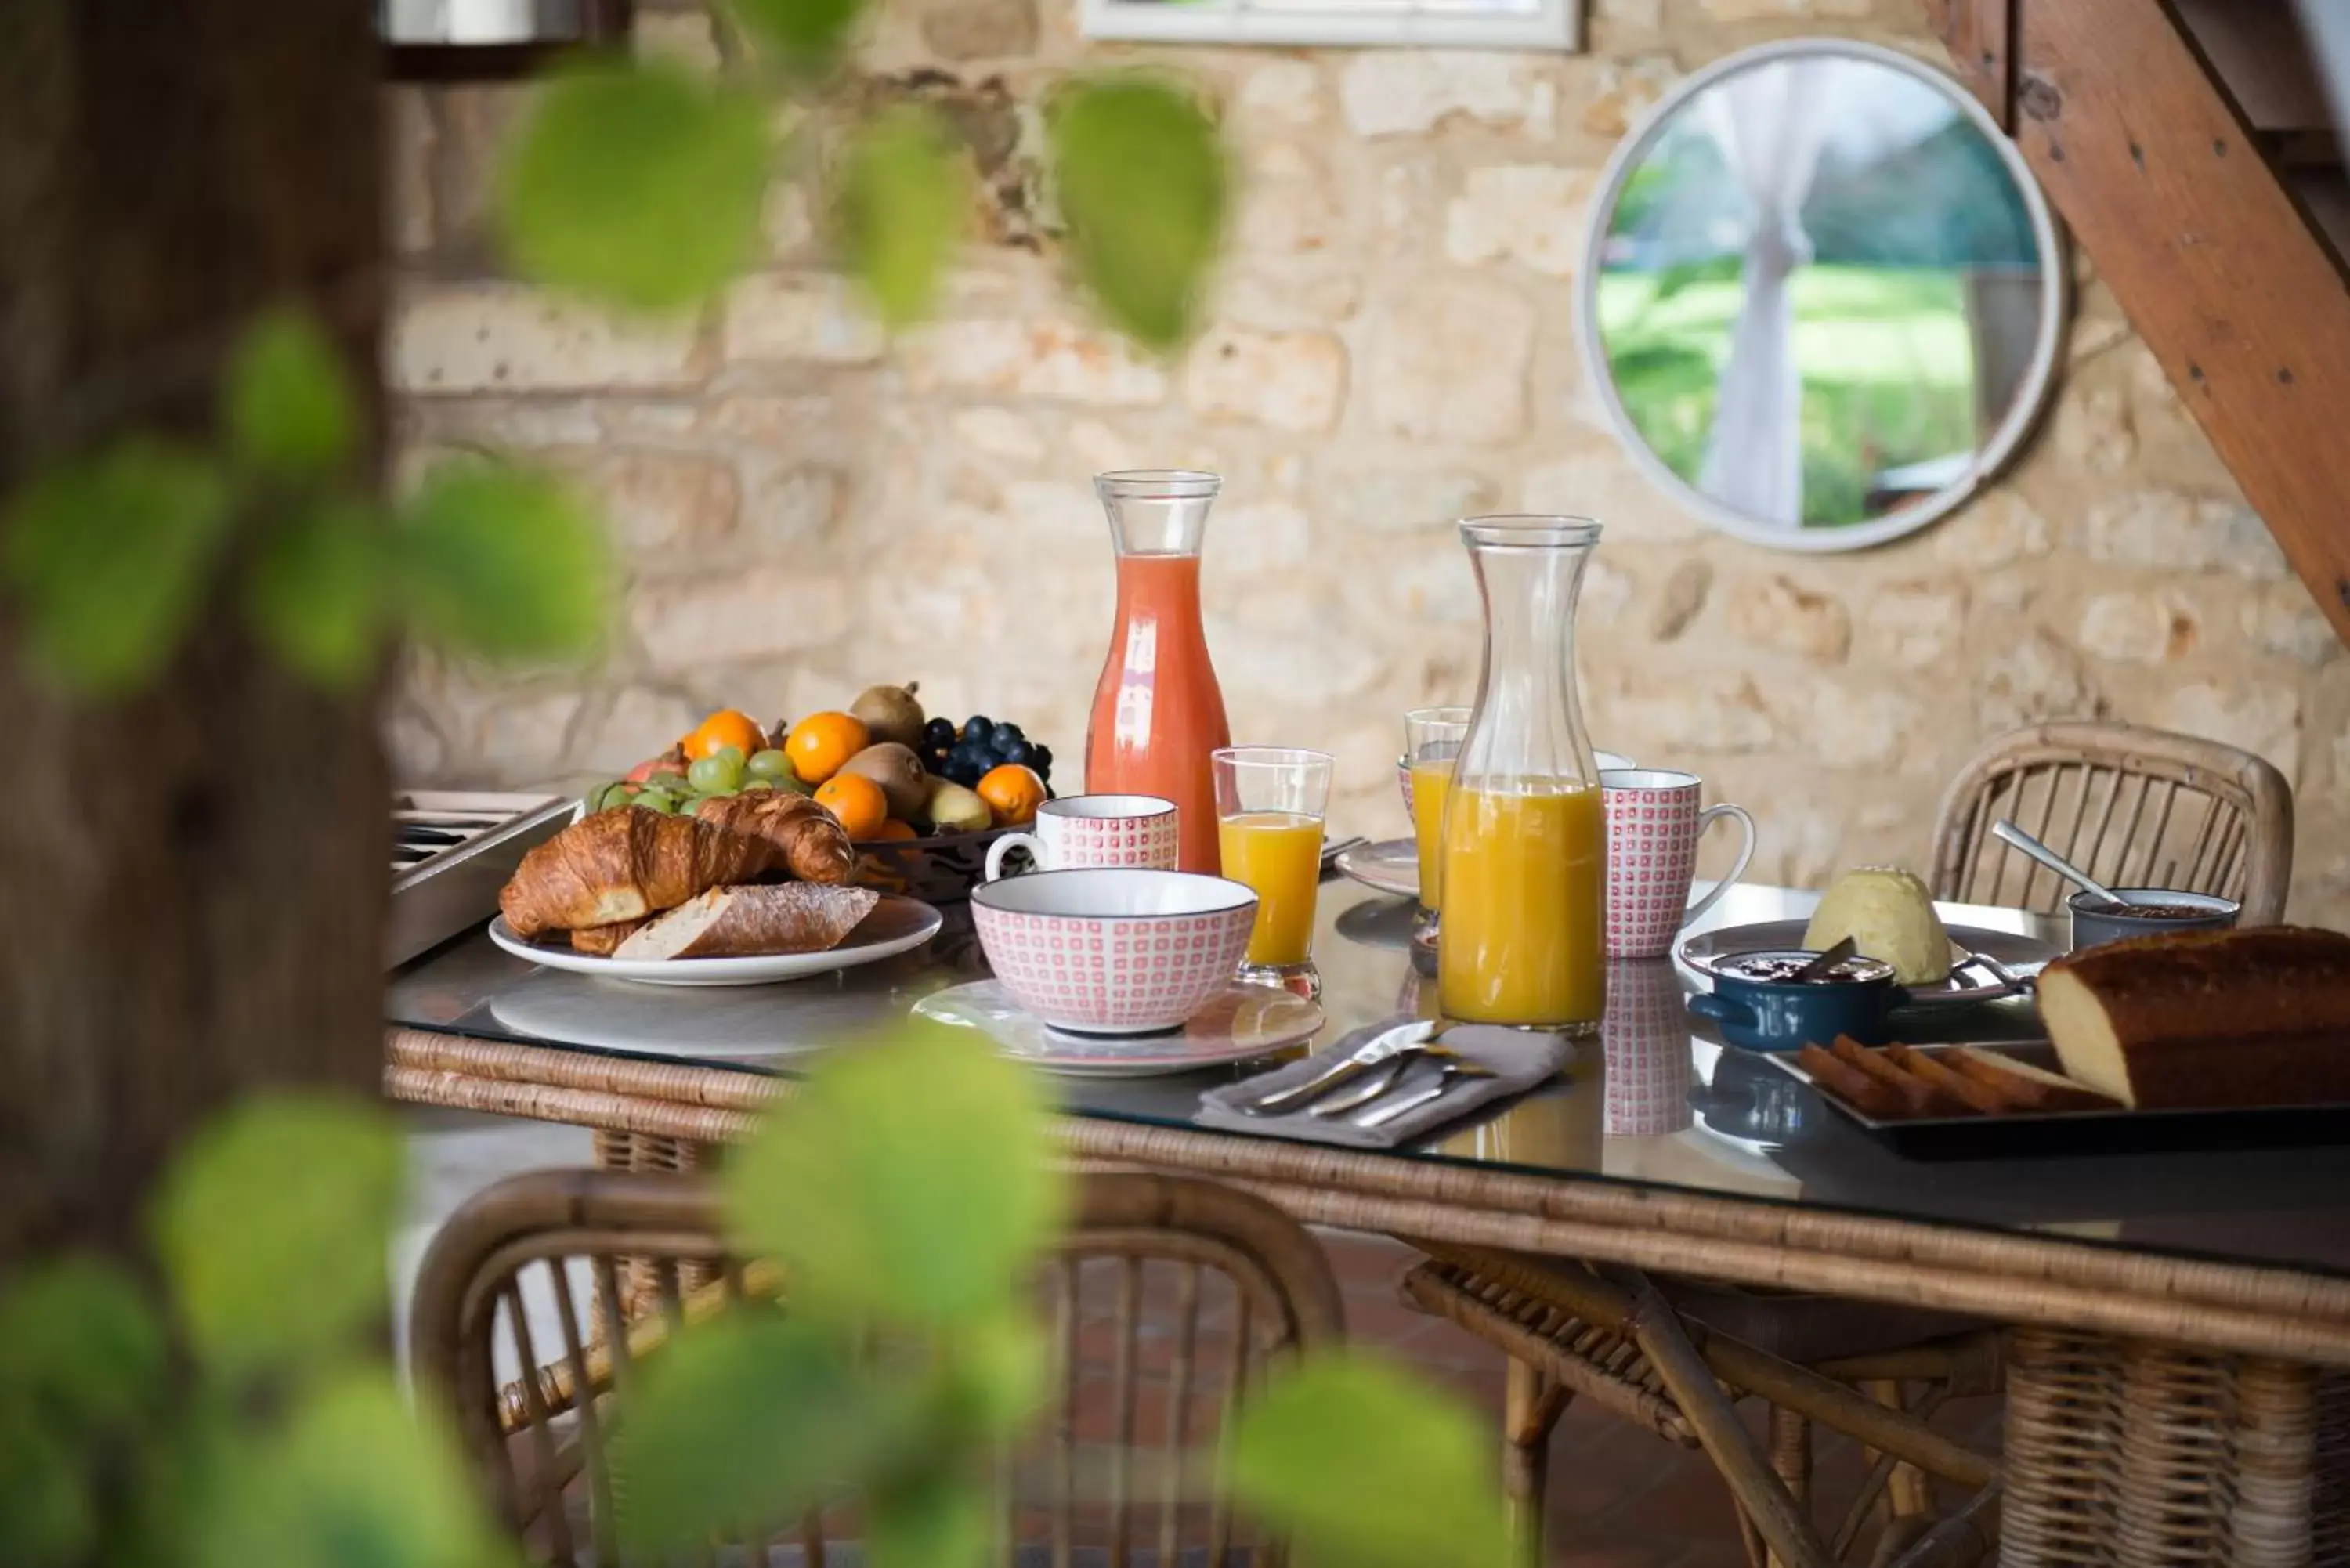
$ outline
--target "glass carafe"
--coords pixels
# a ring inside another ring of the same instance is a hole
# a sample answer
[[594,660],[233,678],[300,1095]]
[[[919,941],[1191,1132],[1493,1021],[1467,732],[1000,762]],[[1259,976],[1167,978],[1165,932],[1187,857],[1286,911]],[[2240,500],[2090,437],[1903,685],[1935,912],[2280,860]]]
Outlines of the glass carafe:
[[1168,799],[1178,806],[1180,868],[1214,875],[1220,869],[1219,828],[1211,758],[1230,741],[1225,708],[1206,647],[1201,599],[1201,550],[1205,524],[1221,483],[1215,474],[1185,471],[1131,471],[1097,475],[1095,487],[1107,513],[1118,557],[1117,618],[1110,648],[1095,695],[1087,746],[1086,787],[1089,792],[1142,794]]
[[1485,637],[1479,690],[1446,800],[1442,833],[1442,934],[1439,957],[1440,1000],[1447,1018],[1586,1033],[1597,1030],[1605,1002],[1606,826],[1598,774],[1581,712],[1575,671],[1575,609],[1583,572],[1601,531],[1595,522],[1558,515],[1469,518],[1460,524],[1485,606]]

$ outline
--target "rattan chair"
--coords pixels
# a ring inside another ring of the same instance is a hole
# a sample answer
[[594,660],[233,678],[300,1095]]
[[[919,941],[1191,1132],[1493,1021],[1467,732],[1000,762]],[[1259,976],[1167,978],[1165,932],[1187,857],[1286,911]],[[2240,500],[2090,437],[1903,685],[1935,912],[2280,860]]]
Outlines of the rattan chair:
[[[1058,1338],[1063,1380],[1043,1430],[1003,1461],[996,1563],[1214,1568],[1279,1562],[1278,1545],[1253,1536],[1185,1457],[1211,1452],[1222,1425],[1274,1362],[1331,1348],[1342,1335],[1339,1293],[1318,1247],[1303,1229],[1259,1199],[1192,1179],[1123,1173],[1083,1178],[1077,1214],[1037,1289]],[[732,1299],[782,1297],[777,1271],[728,1254],[713,1189],[691,1178],[569,1169],[522,1175],[486,1190],[452,1217],[428,1251],[415,1292],[410,1338],[421,1388],[446,1405],[496,1507],[536,1562],[617,1563],[612,1509],[628,1479],[609,1459],[608,1396],[680,1325],[717,1313]],[[723,1555],[769,1568],[817,1568],[861,1562],[853,1507],[816,1519],[763,1522]],[[634,1312],[625,1279],[632,1269],[654,1287]]]
[[2067,721],[2033,726],[1999,736],[1966,765],[1941,802],[1934,840],[1932,890],[1938,899],[2054,911],[2074,889],[1991,834],[1992,823],[2006,816],[2109,887],[2147,887],[2218,895],[2241,901],[2243,924],[2272,924],[2282,919],[2292,866],[2294,814],[2290,784],[2272,765],[2252,753],[2214,742],[2120,723]]

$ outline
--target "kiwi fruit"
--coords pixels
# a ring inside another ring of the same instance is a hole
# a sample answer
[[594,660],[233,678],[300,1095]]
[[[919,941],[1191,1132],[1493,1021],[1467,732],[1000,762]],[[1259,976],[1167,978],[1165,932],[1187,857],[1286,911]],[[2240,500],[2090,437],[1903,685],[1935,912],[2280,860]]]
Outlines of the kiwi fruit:
[[910,748],[920,745],[926,722],[925,713],[915,695],[919,682],[909,682],[902,686],[878,685],[868,688],[856,698],[848,711],[865,725],[873,742],[891,742]]
[[929,798],[930,780],[920,762],[910,746],[892,741],[868,745],[840,768],[841,773],[866,777],[879,786],[888,799],[890,816],[908,821],[920,815]]

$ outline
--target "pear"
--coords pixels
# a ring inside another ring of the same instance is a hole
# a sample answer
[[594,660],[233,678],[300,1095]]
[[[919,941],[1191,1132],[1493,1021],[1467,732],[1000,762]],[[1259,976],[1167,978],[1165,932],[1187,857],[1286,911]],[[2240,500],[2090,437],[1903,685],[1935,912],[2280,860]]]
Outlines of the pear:
[[927,718],[915,695],[919,682],[909,682],[902,686],[875,685],[859,693],[848,711],[867,726],[872,742],[893,742],[910,748],[920,747]]
[[925,813],[940,834],[962,833],[983,831],[992,826],[993,815],[986,802],[972,790],[941,777],[931,780]]
[[860,750],[839,770],[842,774],[861,775],[879,786],[889,801],[889,815],[901,820],[915,817],[923,810],[929,795],[930,778],[917,755],[909,746],[896,742],[881,742]]

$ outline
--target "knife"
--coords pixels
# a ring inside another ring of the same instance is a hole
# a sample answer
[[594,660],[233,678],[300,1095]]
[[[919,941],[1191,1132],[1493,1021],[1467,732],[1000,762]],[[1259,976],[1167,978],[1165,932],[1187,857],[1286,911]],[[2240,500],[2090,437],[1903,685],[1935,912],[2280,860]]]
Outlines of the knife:
[[1260,1116],[1280,1115],[1300,1107],[1354,1081],[1403,1050],[1418,1045],[1431,1036],[1437,1027],[1434,1021],[1418,1020],[1381,1032],[1341,1061],[1311,1078],[1252,1101],[1240,1102],[1237,1107],[1245,1114]]

